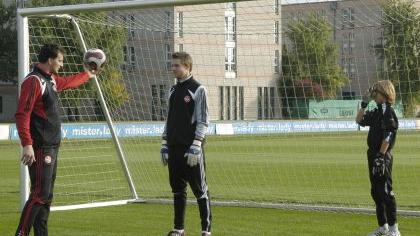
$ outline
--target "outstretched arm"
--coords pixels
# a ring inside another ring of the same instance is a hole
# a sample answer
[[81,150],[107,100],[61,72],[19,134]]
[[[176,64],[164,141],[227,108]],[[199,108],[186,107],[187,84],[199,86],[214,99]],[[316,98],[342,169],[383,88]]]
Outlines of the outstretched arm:
[[59,92],[65,90],[73,88],[76,88],[80,86],[86,82],[92,77],[90,73],[86,71],[84,72],[73,75],[65,77],[61,77],[57,75],[53,75],[54,80],[55,78],[57,89]]

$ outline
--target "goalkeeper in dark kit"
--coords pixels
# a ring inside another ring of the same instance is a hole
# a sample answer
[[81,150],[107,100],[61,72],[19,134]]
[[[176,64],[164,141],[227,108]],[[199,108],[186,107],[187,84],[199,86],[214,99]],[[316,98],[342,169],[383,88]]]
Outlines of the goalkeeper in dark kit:
[[[361,126],[369,126],[369,131],[367,140],[368,148],[367,154],[368,158],[369,175],[371,186],[371,194],[376,206],[376,214],[379,227],[374,231],[367,235],[372,236],[379,236],[383,235],[392,236],[400,236],[396,215],[396,202],[393,190],[392,174],[393,158],[391,152],[395,143],[399,123],[392,105],[394,104],[396,95],[394,87],[391,81],[387,80],[383,80],[375,83],[365,94],[359,110],[356,117],[356,122]],[[376,102],[377,107],[370,111],[365,111],[371,98]]]

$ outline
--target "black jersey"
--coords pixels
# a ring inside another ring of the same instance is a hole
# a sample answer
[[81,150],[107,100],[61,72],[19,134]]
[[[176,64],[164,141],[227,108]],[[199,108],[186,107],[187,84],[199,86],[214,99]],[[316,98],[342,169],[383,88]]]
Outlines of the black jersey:
[[389,103],[379,104],[376,108],[371,111],[367,111],[358,125],[365,126],[369,126],[368,140],[367,141],[369,149],[375,151],[379,151],[381,147],[383,141],[386,140],[389,144],[388,151],[390,151],[393,147],[396,139],[397,131],[399,125],[397,117],[394,110]]
[[58,92],[68,89],[77,87],[86,82],[90,77],[88,73],[84,72],[74,75],[66,77],[61,77],[57,75],[43,71],[36,65],[33,70],[24,80],[21,86],[21,94],[19,100],[18,107],[15,115],[16,119],[16,127],[17,127],[22,146],[31,145],[38,147],[55,147],[59,146],[61,138],[61,127],[60,110]]
[[204,139],[208,125],[208,116],[207,93],[205,87],[202,85],[191,76],[189,78],[172,86],[169,92],[169,103],[168,116],[163,135],[163,139],[166,139],[168,145],[191,145],[195,138]]

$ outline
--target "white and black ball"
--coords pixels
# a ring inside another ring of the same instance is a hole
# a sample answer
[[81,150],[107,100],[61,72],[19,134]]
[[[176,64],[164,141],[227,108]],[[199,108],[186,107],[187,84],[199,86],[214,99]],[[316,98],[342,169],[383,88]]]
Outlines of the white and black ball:
[[106,60],[106,56],[104,52],[100,49],[94,48],[86,51],[86,52],[84,55],[84,64],[91,70],[98,70],[102,68]]

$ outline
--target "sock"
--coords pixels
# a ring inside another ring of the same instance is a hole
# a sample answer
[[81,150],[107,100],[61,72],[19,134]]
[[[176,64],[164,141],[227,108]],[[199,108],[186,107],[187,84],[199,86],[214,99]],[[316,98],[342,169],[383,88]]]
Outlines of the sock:
[[202,233],[206,233],[210,235],[211,235],[211,232],[206,231],[202,231]]
[[398,224],[396,223],[388,228],[390,229],[388,230],[395,232],[399,231],[398,228]]
[[173,229],[172,231],[179,233],[183,233],[184,231],[184,229]]
[[186,209],[186,196],[187,198],[186,192],[181,192],[179,193],[175,193],[174,196],[174,228],[177,229],[184,229],[185,207]]

